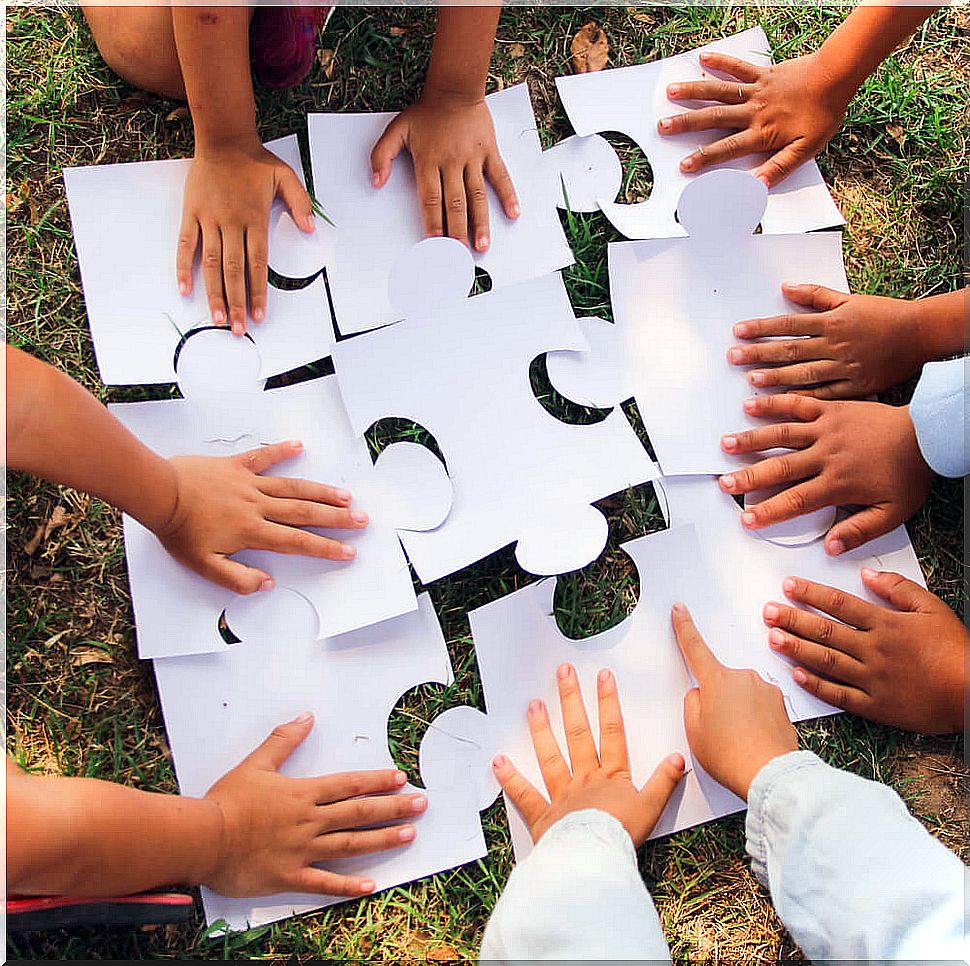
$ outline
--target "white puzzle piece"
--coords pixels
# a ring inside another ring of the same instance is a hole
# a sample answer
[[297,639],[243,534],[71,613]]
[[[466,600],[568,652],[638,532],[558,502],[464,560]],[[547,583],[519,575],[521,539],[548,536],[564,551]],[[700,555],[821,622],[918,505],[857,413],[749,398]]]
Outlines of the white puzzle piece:
[[[668,100],[666,90],[669,83],[705,80],[716,76],[702,68],[698,55],[703,52],[724,53],[763,67],[772,63],[766,35],[760,26],[691,51],[651,63],[558,77],[555,84],[576,134],[589,136],[599,132],[620,132],[633,140],[647,156],[653,173],[653,187],[647,200],[637,204],[616,203],[610,193],[599,196],[599,205],[617,230],[627,237],[637,239],[681,236],[686,233],[674,216],[681,190],[696,177],[680,171],[679,162],[692,152],[725,136],[729,131],[713,131],[661,137],[657,129],[658,120],[704,104],[697,101],[688,106]],[[844,224],[814,160],[803,165],[771,191],[762,226],[767,234],[801,232]],[[767,156],[758,154],[726,163],[722,166],[752,172]]]
[[[505,754],[536,787],[544,790],[527,725],[527,706],[534,697],[544,699],[560,744],[564,747],[555,670],[567,661],[576,667],[592,728],[598,734],[596,674],[608,667],[616,677],[629,745],[633,782],[641,786],[666,754],[681,752],[689,763],[692,759],[683,726],[683,699],[692,682],[677,645],[670,619],[671,604],[682,600],[690,606],[700,629],[706,634],[719,602],[711,593],[694,528],[687,526],[644,536],[622,545],[638,568],[641,592],[636,608],[621,624],[590,638],[572,642],[559,631],[553,609],[556,580],[541,581],[471,612],[469,616],[486,704],[490,740],[496,751]],[[656,825],[651,837],[658,837],[742,809],[745,803],[716,783],[695,762]],[[515,808],[506,800],[516,857],[520,861],[532,847],[528,829]]]
[[[182,336],[191,329],[211,322],[198,252],[192,293],[184,298],[178,291],[175,268],[185,180],[191,160],[163,160],[69,168],[63,172],[93,344],[102,380],[109,385],[175,382],[174,352]],[[259,347],[265,378],[328,356],[335,338],[324,279],[318,278],[299,290],[285,291],[269,285],[265,322],[247,326]],[[277,199],[270,213],[269,261],[279,271],[289,267],[296,278],[307,277],[306,268],[326,256],[328,237],[319,229],[311,236],[302,235]],[[290,136],[265,145],[303,177],[297,136]]]
[[[181,794],[198,797],[258,746],[277,725],[309,710],[315,717],[314,728],[280,770],[290,777],[311,777],[344,771],[395,768],[387,743],[387,720],[401,695],[426,681],[450,686],[453,678],[448,652],[429,596],[420,596],[417,611],[343,636],[317,641],[312,610],[296,593],[279,587],[259,601],[247,597],[236,602],[230,619],[242,642],[223,652],[155,660],[154,667]],[[475,734],[466,725],[481,714],[473,709],[452,709],[431,723],[419,755],[429,808],[413,822],[418,833],[412,843],[395,850],[328,862],[328,871],[372,877],[380,891],[478,859],[487,854],[478,810],[489,805],[499,791],[474,749]],[[254,898],[228,898],[202,888],[207,923],[225,919],[229,929],[240,930],[335,904],[345,899],[318,895],[285,894]],[[470,736],[469,752],[456,749],[450,735]],[[421,790],[406,784],[403,794]]]
[[768,629],[761,618],[764,605],[773,600],[785,603],[782,580],[793,575],[829,585],[873,602],[884,604],[866,590],[859,573],[863,566],[898,572],[925,587],[923,575],[904,526],[839,557],[829,557],[820,541],[787,547],[741,527],[741,509],[730,495],[723,492],[714,477],[686,476],[674,478],[664,477],[655,483],[660,503],[671,527],[694,526],[710,583],[696,585],[693,595],[708,594],[720,604],[710,612],[710,635],[707,640],[722,662],[730,666],[752,668],[782,688],[792,721],[833,713],[835,709],[798,687],[791,678],[791,663],[768,647]]
[[408,318],[403,322],[337,344],[333,363],[354,432],[361,434],[383,417],[400,417],[420,424],[434,437],[444,457],[454,488],[454,503],[446,522],[432,531],[402,533],[402,542],[419,577],[425,584],[456,571],[517,540],[519,564],[537,574],[562,573],[585,565],[601,553],[606,539],[605,521],[589,504],[654,477],[657,470],[619,409],[597,424],[579,426],[562,423],[543,409],[531,389],[529,370],[533,360],[550,349],[586,348],[561,278],[555,274],[469,298],[461,298],[461,261],[471,262],[466,248],[451,238],[428,239],[413,248],[399,276],[404,280],[425,279],[428,286],[407,285]]
[[[413,610],[416,605],[412,580],[395,528],[436,527],[449,513],[451,488],[441,463],[423,447],[402,443],[389,446],[375,468],[364,441],[352,433],[333,376],[265,392],[252,374],[259,369],[258,352],[250,340],[236,338],[225,329],[208,329],[191,334],[179,355],[179,378],[185,399],[116,404],[110,410],[142,441],[165,457],[183,454],[218,456],[234,454],[284,439],[301,439],[305,448],[299,456],[269,469],[267,475],[305,478],[347,489],[371,520],[364,530],[313,530],[355,546],[358,555],[353,561],[336,561],[264,551],[244,551],[234,558],[272,574],[278,585],[293,588],[309,599],[319,615],[318,635],[328,637]],[[228,646],[218,631],[219,616],[237,596],[199,576],[169,556],[154,535],[128,516],[124,520],[126,550],[140,655],[144,658],[223,650]],[[407,493],[421,493],[421,501],[408,498]],[[238,363],[230,373],[228,363]]]
[[[319,202],[334,224],[334,250],[327,271],[338,329],[345,335],[364,331],[401,319],[390,300],[387,281],[399,259],[425,235],[411,159],[405,150],[395,159],[389,181],[380,190],[372,186],[370,157],[372,149],[395,114],[309,114],[308,127],[314,186]],[[557,205],[562,205],[564,180],[573,210],[586,210],[592,199],[618,190],[622,172],[605,157],[608,145],[600,139],[576,139],[543,154],[526,84],[521,84],[487,96],[498,145],[516,189],[522,211],[518,220],[508,220],[489,186],[490,244],[488,252],[474,254],[475,263],[488,273],[495,288],[540,276],[572,264],[573,258],[557,213]]]
[[736,343],[732,325],[746,319],[807,311],[784,300],[781,283],[807,279],[840,291],[848,291],[839,232],[771,236],[753,233],[764,211],[766,191],[762,183],[742,171],[721,170],[703,175],[685,188],[679,206],[682,224],[689,230],[689,238],[616,243],[609,246],[609,275],[615,324],[587,321],[583,324],[592,348],[588,353],[551,353],[547,363],[550,379],[559,391],[581,403],[616,404],[633,395],[664,475],[724,473],[750,462],[750,457],[730,455],[721,450],[720,439],[726,434],[765,424],[744,412],[743,401],[756,393],[742,369],[727,362],[727,350]]

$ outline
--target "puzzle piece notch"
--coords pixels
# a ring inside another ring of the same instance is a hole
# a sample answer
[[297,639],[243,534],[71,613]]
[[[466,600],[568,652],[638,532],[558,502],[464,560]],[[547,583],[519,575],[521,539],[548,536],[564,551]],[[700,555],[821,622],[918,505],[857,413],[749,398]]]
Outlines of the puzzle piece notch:
[[314,218],[314,231],[310,233],[304,232],[296,223],[284,205],[277,200],[271,209],[269,225],[269,251],[273,253],[269,268],[281,277],[294,281],[308,280],[320,274],[332,260],[335,246],[335,229],[318,216]]
[[619,158],[609,142],[598,134],[585,137],[572,135],[543,152],[541,158],[542,174],[556,195],[556,203],[559,208],[575,212],[590,213],[600,211],[600,198],[616,198],[622,185],[623,171]]
[[469,251],[461,242],[445,236],[428,238],[406,250],[393,265],[388,280],[388,297],[396,315],[402,318],[424,315],[438,311],[451,303],[460,302],[468,297],[475,280],[475,264]]
[[635,394],[627,376],[627,364],[623,356],[623,341],[616,324],[598,317],[583,317],[577,320],[589,347],[585,350],[558,350],[547,353],[547,370],[551,383],[560,394],[578,404],[588,407],[606,409],[614,408]]
[[677,204],[678,220],[691,238],[712,245],[722,245],[737,235],[753,235],[765,214],[769,191],[762,182],[750,174],[730,169],[712,170],[690,182],[684,187]]
[[[789,520],[750,532],[762,540],[781,546],[801,546],[813,543],[823,538],[836,520],[838,507],[824,507]],[[751,492],[744,495],[744,508],[749,508],[783,491],[785,487],[780,485],[772,488]]]
[[451,509],[453,497],[453,486],[445,468],[437,456],[425,447],[415,443],[402,441],[391,444],[382,451],[375,463],[375,471],[379,480],[383,512],[393,522],[395,530],[422,531],[432,530],[444,523]]
[[544,510],[538,509],[520,535],[516,544],[515,555],[518,564],[529,573],[542,576],[551,576],[579,570],[599,557],[606,545],[609,533],[608,523],[603,513],[593,505],[571,507],[554,507]]

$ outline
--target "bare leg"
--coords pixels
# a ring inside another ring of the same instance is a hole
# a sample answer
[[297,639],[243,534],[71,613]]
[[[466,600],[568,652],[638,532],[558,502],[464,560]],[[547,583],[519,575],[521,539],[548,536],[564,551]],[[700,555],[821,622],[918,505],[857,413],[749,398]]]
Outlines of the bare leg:
[[136,87],[167,97],[185,100],[185,91],[175,43],[170,5],[126,7],[81,5],[83,11],[102,57],[115,73]]

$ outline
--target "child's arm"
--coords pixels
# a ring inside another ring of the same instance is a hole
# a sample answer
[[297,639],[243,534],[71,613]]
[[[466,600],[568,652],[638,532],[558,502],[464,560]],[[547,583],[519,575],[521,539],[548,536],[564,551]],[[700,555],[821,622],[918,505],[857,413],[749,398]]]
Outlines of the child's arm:
[[727,360],[735,366],[756,367],[747,373],[748,382],[759,388],[782,387],[822,399],[859,399],[885,390],[916,375],[926,362],[965,352],[967,288],[913,301],[858,294],[850,295],[812,284],[785,284],[782,291],[791,303],[810,308],[812,312],[741,321],[733,327],[736,338],[750,340],[770,339],[731,347]]
[[466,242],[470,236],[475,250],[484,252],[490,244],[487,181],[493,186],[507,218],[516,218],[520,212],[513,184],[498,150],[490,112],[484,100],[486,79],[501,6],[465,7],[443,7],[438,11],[437,31],[424,90],[417,102],[397,116],[389,125],[371,153],[374,187],[381,188],[390,176],[393,161],[405,146],[411,153],[426,232],[430,236],[448,235]]
[[194,258],[200,247],[203,272],[213,324],[229,324],[238,335],[246,329],[248,282],[249,314],[256,323],[264,320],[266,308],[268,225],[270,206],[277,195],[285,202],[298,226],[307,233],[314,229],[310,197],[292,169],[260,144],[251,76],[249,34],[251,8],[227,6],[203,7],[176,2],[172,7],[175,40],[195,132],[195,154],[185,187],[182,223],[177,250],[177,279],[183,294],[192,290]]
[[[406,776],[394,770],[338,774],[317,778],[291,779],[277,771],[311,731],[313,717],[306,715],[278,727],[254,752],[213,786],[203,799],[143,792],[95,779],[30,776],[7,759],[7,887],[13,892],[35,895],[107,896],[136,892],[173,884],[206,885],[226,896],[263,895],[286,891],[358,896],[374,891],[374,883],[362,877],[339,875],[313,867],[313,863],[400,847],[414,839],[414,826],[399,823],[422,812],[427,801],[423,795],[391,795],[403,785]],[[379,830],[366,827],[389,822],[397,823]]]
[[701,55],[702,66],[728,76],[727,80],[675,83],[666,90],[671,101],[702,100],[720,102],[716,105],[661,119],[657,128],[662,135],[729,129],[736,132],[682,159],[681,169],[693,174],[710,166],[754,153],[766,152],[771,155],[754,173],[771,188],[821,151],[842,123],[849,101],[864,81],[903,39],[919,27],[939,6],[877,6],[864,3],[857,7],[814,53],[767,67],[757,67],[736,58],[714,52]]
[[769,888],[776,911],[798,945],[812,961],[863,960],[964,960],[963,915],[964,867],[960,861],[910,816],[902,800],[887,787],[832,768],[808,751],[797,751],[797,737],[786,715],[780,691],[751,671],[732,670],[721,665],[702,639],[685,608],[674,608],[673,623],[682,652],[698,684],[685,699],[685,726],[690,747],[699,764],[722,784],[748,800],[746,843],[755,875]]
[[684,774],[685,760],[675,753],[662,761],[644,787],[638,790],[631,781],[627,744],[615,678],[605,669],[597,677],[599,733],[598,748],[588,721],[575,668],[563,664],[557,675],[564,731],[568,742],[568,765],[553,732],[546,707],[537,699],[528,708],[529,727],[550,802],[503,755],[495,758],[494,771],[507,796],[528,825],[537,846],[513,872],[487,926],[479,959],[513,961],[647,960],[669,962],[669,952],[655,908],[639,874],[635,850],[646,839]]
[[203,576],[242,594],[272,587],[271,575],[230,559],[230,555],[245,549],[263,549],[343,560],[353,557],[354,548],[299,528],[306,526],[360,529],[367,522],[366,514],[349,508],[352,495],[318,483],[261,476],[271,465],[298,454],[302,447],[296,442],[278,443],[232,457],[180,457],[164,460],[134,437],[101,403],[64,373],[8,345],[6,352],[7,380],[7,460],[9,467],[78,489],[110,502],[151,530],[174,557]]

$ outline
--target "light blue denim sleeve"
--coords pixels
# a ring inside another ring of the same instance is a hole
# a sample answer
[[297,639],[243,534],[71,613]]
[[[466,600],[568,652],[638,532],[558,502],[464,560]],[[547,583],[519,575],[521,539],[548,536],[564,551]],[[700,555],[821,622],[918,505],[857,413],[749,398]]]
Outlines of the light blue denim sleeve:
[[911,816],[902,800],[888,787],[828,766],[809,751],[796,751],[773,760],[758,773],[749,792],[745,835],[754,873],[769,888],[776,912],[807,957],[812,960],[966,960],[970,954],[964,932],[964,900],[967,870],[959,858],[935,839]]
[[949,477],[964,477],[970,472],[966,432],[966,357],[957,359],[925,364],[911,401],[909,412],[914,425],[920,450],[928,465],[938,474]]
[[528,857],[514,869],[488,923],[479,956],[480,961],[523,962],[542,960],[635,960],[670,964],[670,955],[653,901],[641,878],[631,837],[616,819],[600,810],[582,810],[564,816],[544,834]]

